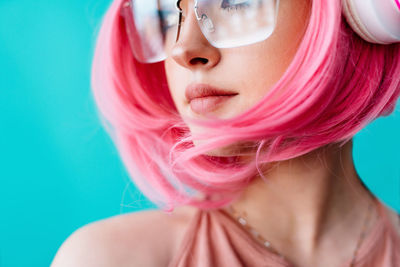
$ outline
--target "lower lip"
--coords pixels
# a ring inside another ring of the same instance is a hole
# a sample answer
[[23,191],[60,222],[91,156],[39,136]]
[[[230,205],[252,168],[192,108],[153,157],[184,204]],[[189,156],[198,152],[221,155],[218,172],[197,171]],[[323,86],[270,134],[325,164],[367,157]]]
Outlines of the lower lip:
[[215,110],[216,109],[224,102],[236,95],[230,95],[228,96],[210,96],[192,99],[190,102],[190,106],[192,110],[196,113],[201,114],[205,114]]

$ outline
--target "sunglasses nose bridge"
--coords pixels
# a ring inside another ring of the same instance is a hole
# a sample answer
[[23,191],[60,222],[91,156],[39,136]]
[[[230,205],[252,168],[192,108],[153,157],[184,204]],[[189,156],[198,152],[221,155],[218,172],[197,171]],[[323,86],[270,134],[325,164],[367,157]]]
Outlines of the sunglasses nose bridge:
[[[197,30],[202,34],[203,34],[199,23],[200,19],[198,16],[197,9],[197,0],[186,0],[186,1],[181,0],[177,0],[176,3],[176,7],[179,12],[179,15],[177,31],[176,42],[178,42],[180,36],[182,31],[183,21],[186,26],[186,28],[189,27],[197,27],[196,32]],[[185,2],[184,5],[181,4]]]
[[180,5],[182,1],[183,0],[177,0],[175,6],[175,7],[178,11],[182,11],[182,7]]

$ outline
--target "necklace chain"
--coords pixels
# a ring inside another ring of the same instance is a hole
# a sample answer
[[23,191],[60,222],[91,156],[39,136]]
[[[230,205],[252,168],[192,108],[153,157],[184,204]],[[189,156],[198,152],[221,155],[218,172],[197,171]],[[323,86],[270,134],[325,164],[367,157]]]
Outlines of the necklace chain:
[[[255,238],[271,251],[279,256],[280,258],[285,259],[285,257],[274,248],[269,241],[257,232],[254,228],[249,225],[245,216],[247,215],[245,211],[243,214],[239,214],[230,204],[228,207],[228,212],[235,217],[235,218],[240,224],[244,229],[251,233],[254,238]],[[352,260],[349,267],[353,267],[358,252],[363,240],[365,239],[366,233],[366,228],[371,218],[373,203],[370,203],[368,209],[361,232],[358,239],[356,247],[353,253]]]

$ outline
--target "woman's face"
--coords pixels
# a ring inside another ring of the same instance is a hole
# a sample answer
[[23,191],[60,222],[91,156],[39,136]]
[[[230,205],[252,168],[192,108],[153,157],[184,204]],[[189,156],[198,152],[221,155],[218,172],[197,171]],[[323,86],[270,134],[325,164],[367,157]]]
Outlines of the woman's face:
[[[203,35],[197,23],[193,8],[193,0],[183,0],[180,5],[187,16],[182,24],[179,39],[171,49],[169,56],[165,61],[165,67],[167,79],[171,95],[178,111],[182,115],[195,118],[200,118],[209,113],[219,118],[230,118],[243,112],[258,102],[266,93],[280,78],[287,68],[295,54],[306,28],[311,7],[311,0],[281,0],[276,28],[270,37],[264,41],[254,44],[240,47],[219,49],[212,46]],[[191,104],[185,93],[186,88],[198,84],[205,84],[236,94],[230,97],[219,97],[223,101],[217,105],[213,105],[208,109],[200,109],[204,102],[200,99],[194,99]],[[197,131],[193,125],[187,124],[191,131]]]

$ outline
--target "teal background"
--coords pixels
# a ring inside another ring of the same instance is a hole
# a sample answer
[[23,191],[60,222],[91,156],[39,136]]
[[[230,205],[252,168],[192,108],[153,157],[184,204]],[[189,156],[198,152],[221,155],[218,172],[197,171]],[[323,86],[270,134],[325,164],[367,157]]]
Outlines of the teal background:
[[[91,60],[96,32],[101,18],[110,2],[105,0],[91,0],[87,1],[69,0],[50,1],[2,0],[0,4],[0,195],[0,267],[48,266],[62,242],[76,229],[90,222],[123,213],[155,207],[130,183],[127,174],[111,141],[100,124],[92,98],[89,85]],[[357,169],[369,187],[386,203],[400,211],[400,168],[398,152],[400,148],[400,109],[398,105],[396,112],[389,117],[377,120],[355,137],[355,157]]]

